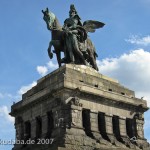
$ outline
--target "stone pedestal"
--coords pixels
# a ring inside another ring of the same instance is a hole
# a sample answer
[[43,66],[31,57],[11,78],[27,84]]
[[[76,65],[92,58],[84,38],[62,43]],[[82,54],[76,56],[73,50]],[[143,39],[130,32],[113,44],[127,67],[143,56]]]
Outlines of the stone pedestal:
[[[149,148],[149,145],[143,135],[143,122],[137,118],[134,127],[137,137],[137,142],[132,143],[127,135],[127,131],[129,132],[126,118],[135,119],[135,117],[131,114],[143,114],[148,109],[146,101],[135,97],[134,91],[128,89],[118,83],[118,81],[103,75],[91,68],[83,65],[75,65],[69,64],[61,67],[37,81],[37,85],[22,95],[22,100],[12,106],[10,114],[16,118],[15,126],[17,139],[21,139],[25,140],[27,138],[32,140],[36,140],[35,144],[15,145],[14,146],[13,150],[79,150],[107,150],[114,149],[121,150]],[[40,144],[36,144],[39,139]]]

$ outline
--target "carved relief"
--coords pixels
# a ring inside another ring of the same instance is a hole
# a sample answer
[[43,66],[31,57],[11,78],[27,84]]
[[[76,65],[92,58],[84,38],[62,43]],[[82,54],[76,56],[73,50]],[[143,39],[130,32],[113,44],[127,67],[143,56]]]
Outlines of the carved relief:
[[80,99],[77,97],[72,97],[72,98],[69,103],[72,105],[78,106],[82,107],[82,105],[84,104],[80,103]]
[[79,124],[81,124],[82,120],[82,116],[81,111],[77,110],[72,110],[72,125],[77,126]]

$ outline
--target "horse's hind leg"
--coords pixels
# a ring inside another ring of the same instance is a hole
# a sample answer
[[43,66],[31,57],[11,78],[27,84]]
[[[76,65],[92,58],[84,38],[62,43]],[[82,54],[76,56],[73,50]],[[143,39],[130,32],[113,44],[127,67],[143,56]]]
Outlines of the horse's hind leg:
[[57,61],[60,68],[61,66],[61,52],[59,50],[54,50],[56,51]]
[[98,71],[99,70],[97,64],[96,65],[96,60],[93,54],[93,51],[92,53],[90,49],[87,50],[89,54],[89,59],[90,63],[94,69]]

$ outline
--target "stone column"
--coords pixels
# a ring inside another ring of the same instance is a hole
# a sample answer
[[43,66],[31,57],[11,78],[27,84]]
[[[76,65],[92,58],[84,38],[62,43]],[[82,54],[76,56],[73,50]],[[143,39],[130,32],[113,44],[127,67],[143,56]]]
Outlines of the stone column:
[[126,126],[126,117],[121,117],[120,115],[119,120],[120,135],[122,137],[127,137]]
[[15,123],[16,135],[16,140],[23,140],[24,138],[24,130],[23,125],[24,123],[22,117],[18,116],[20,117],[16,117],[15,119]]
[[82,128],[82,108],[78,106],[72,105],[71,106],[71,119],[72,117],[71,126],[73,127]]
[[78,149],[79,146],[77,145],[83,145],[85,141],[85,132],[83,127],[82,116],[82,104],[80,103],[80,99],[76,97],[71,97],[69,100],[69,101],[66,106],[66,110],[65,111],[69,113],[66,114],[65,112],[65,123],[66,127],[64,128],[66,128],[65,141],[66,144],[72,146],[68,148],[71,149]]
[[52,135],[52,138],[61,137],[64,133],[64,118],[62,110],[62,108],[63,107],[59,106],[53,109],[52,110],[53,117],[54,121],[53,119],[54,123],[54,127],[53,131],[51,135]]
[[20,132],[19,134],[20,130],[20,124],[15,124],[16,134],[16,140],[20,140]]
[[[21,141],[19,140],[24,140],[24,132],[23,121],[21,122],[17,122],[15,123],[16,135],[16,139],[19,143]],[[23,146],[20,144],[16,144],[13,146],[17,149],[21,148]]]
[[106,129],[106,133],[108,138],[113,145],[115,142],[115,140],[113,132],[113,128],[112,124],[113,126],[112,121],[112,114],[109,114],[105,113],[105,119]]
[[45,115],[41,116],[42,122],[42,138],[47,138],[47,134],[48,130],[47,132],[48,128],[48,115],[47,114],[43,114]]
[[23,123],[17,123],[19,124],[15,124],[16,132],[16,140],[23,140],[23,138],[24,134],[23,136],[24,132],[23,134],[24,128],[23,127]]
[[111,114],[109,114],[105,113],[105,118],[106,130],[106,134],[108,138],[109,141],[113,144],[117,146],[122,146],[123,148],[123,145],[119,142],[117,140],[115,136],[114,137],[113,128],[113,123],[112,119],[113,115]]
[[36,118],[32,119],[30,123],[31,123],[31,139],[35,140],[36,138],[36,119],[34,119]]
[[52,110],[53,114],[54,122],[54,128],[58,128],[63,127],[64,121],[64,117],[62,111],[62,106],[61,108],[60,106]]
[[70,131],[70,134],[81,135],[85,135],[85,132],[83,131],[82,118],[82,103],[80,103],[80,99],[77,97],[70,97],[68,100],[68,113],[70,113],[66,115],[69,117],[66,117],[66,124],[69,125],[71,129],[67,130],[68,134]]
[[144,139],[144,132],[143,125],[144,127],[144,122],[145,121],[141,120],[136,119],[137,133],[137,138],[140,139]]
[[98,113],[96,111],[92,110],[90,112],[90,120],[91,126],[91,130],[94,134],[95,131],[95,133],[99,133],[98,120]]
[[99,141],[99,142],[104,144],[108,144],[108,142],[102,138],[102,137],[99,130],[98,116],[98,112],[97,112],[93,110],[91,110],[90,113],[90,118],[91,132],[94,138]]
[[121,117],[120,115],[119,120],[120,136],[122,138],[120,139],[122,143],[123,143],[127,146],[131,148],[134,148],[133,144],[131,143],[129,138],[127,134],[126,123],[126,117]]
[[137,134],[137,138],[136,142],[138,146],[139,147],[143,149],[148,147],[149,144],[148,143],[144,137],[144,129],[143,128],[144,124],[144,120],[140,119],[136,119],[136,124]]

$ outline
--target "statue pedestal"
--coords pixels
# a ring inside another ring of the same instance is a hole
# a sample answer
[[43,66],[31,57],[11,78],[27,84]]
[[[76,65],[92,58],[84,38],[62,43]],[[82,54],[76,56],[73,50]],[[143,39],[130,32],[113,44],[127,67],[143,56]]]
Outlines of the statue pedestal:
[[[138,148],[138,144],[141,147],[143,142],[144,147],[149,147],[149,144],[145,144],[147,140],[140,140],[140,144],[130,140],[134,135],[138,139],[137,133],[144,131],[141,125],[140,131],[134,130],[131,131],[131,126],[136,130],[137,124],[133,121],[138,112],[142,114],[148,109],[146,101],[135,98],[134,92],[124,87],[118,83],[118,81],[103,75],[92,68],[82,65],[67,64],[56,70],[37,81],[37,85],[22,95],[22,100],[19,102],[13,105],[10,114],[15,117],[16,136],[18,140],[25,140],[25,134],[26,136],[26,141],[31,141],[32,139],[34,143],[15,145],[13,150],[26,150],[30,149],[35,150],[76,150],[74,149],[83,150],[94,150],[103,149],[108,150],[113,149],[124,150]],[[138,122],[141,118],[136,117],[136,122]],[[127,140],[121,140],[124,136]]]

